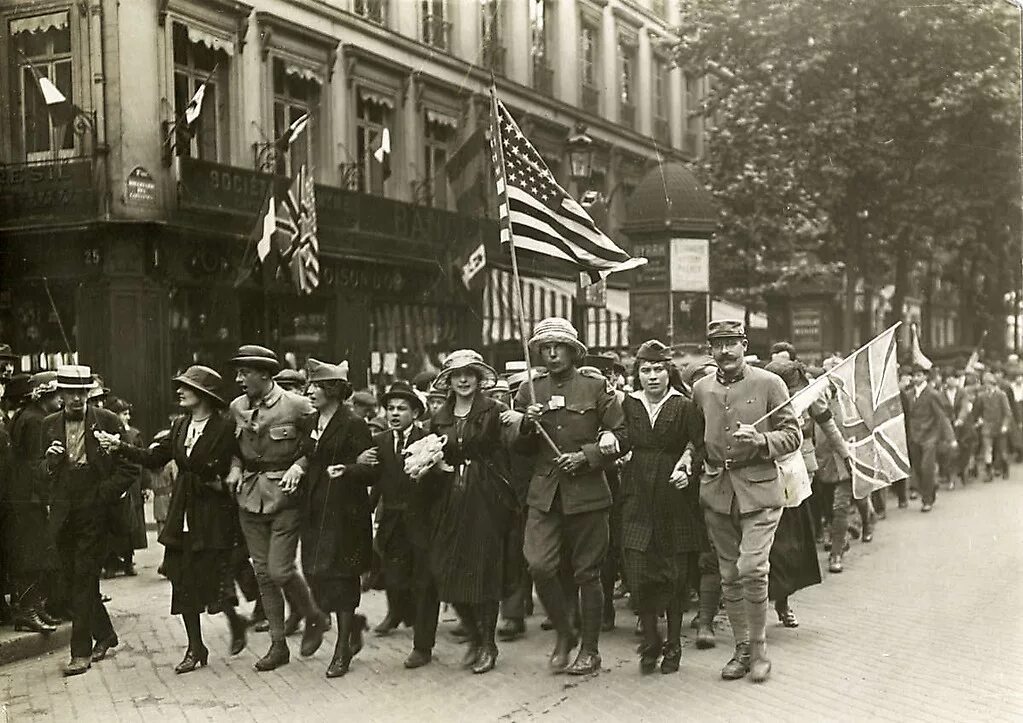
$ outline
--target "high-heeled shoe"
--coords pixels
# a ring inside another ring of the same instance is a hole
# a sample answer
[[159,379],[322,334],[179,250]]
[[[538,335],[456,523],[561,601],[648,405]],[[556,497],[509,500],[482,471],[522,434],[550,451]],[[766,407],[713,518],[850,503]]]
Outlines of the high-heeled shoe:
[[247,644],[247,624],[244,618],[237,615],[229,619],[231,636],[230,651],[230,655],[235,656],[244,650]]
[[208,665],[208,650],[204,647],[200,650],[194,650],[190,646],[186,651],[184,658],[174,669],[176,674],[181,674],[193,671],[198,667]]
[[344,676],[349,671],[351,661],[353,657],[353,652],[347,640],[343,642],[339,639],[339,644],[335,649],[333,657],[327,669],[325,674],[327,678],[335,678]]
[[349,637],[350,643],[351,653],[353,657],[359,653],[362,649],[364,644],[363,632],[369,629],[367,619],[364,615],[356,614],[353,617],[352,629]]
[[475,674],[483,674],[494,669],[498,653],[497,644],[487,643],[480,646],[476,659],[470,670]]

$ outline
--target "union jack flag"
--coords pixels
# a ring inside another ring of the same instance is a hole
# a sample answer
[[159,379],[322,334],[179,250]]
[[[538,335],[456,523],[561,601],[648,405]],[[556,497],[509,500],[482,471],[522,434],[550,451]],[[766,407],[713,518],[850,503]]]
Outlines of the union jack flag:
[[280,204],[276,219],[275,240],[281,253],[277,276],[283,278],[285,266],[289,269],[296,289],[299,293],[308,294],[318,287],[320,275],[319,254],[314,188],[314,181],[303,164]]
[[903,408],[898,385],[896,324],[859,349],[829,373],[836,386],[843,415],[842,431],[852,456],[854,498],[862,499],[874,490],[883,488],[910,475],[910,464]]

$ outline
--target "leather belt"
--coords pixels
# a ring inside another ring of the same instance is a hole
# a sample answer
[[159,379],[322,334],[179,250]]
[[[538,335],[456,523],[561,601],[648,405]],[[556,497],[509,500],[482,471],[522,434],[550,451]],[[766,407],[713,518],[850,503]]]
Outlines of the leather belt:
[[756,465],[763,464],[765,460],[756,459],[734,460],[736,459],[715,460],[707,458],[706,463],[710,466],[727,470],[739,469]]

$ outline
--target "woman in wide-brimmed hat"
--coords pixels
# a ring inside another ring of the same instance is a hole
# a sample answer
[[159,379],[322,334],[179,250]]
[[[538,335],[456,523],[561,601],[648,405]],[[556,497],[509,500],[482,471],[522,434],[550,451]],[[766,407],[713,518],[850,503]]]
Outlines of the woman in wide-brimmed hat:
[[440,599],[453,603],[469,636],[470,647],[462,664],[476,673],[485,673],[494,668],[498,652],[495,637],[500,602],[506,592],[504,571],[506,532],[518,504],[509,480],[507,455],[502,444],[501,413],[507,408],[483,393],[496,385],[498,376],[476,351],[460,350],[450,354],[433,385],[448,394],[447,402],[431,419],[430,432],[448,436],[443,458],[452,471],[435,468],[423,481],[437,495],[436,524],[431,546],[431,561]]
[[223,412],[226,403],[221,395],[222,377],[212,368],[195,365],[173,379],[180,406],[185,413],[173,422],[169,435],[146,449],[135,448],[113,439],[104,439],[104,445],[113,452],[152,469],[159,469],[174,459],[178,470],[165,525],[158,539],[166,547],[162,569],[172,583],[171,613],[182,617],[188,638],[188,649],[174,672],[185,673],[208,663],[208,652],[201,634],[200,612],[224,612],[230,622],[232,655],[239,653],[246,645],[245,624],[235,610],[237,603],[230,563],[232,551],[240,538],[237,508],[231,493],[223,484],[237,450],[234,424]]
[[[641,649],[641,672],[653,672],[660,658],[662,674],[678,671],[681,657],[681,626],[688,588],[690,570],[697,571],[699,552],[709,548],[697,499],[698,485],[691,481],[691,461],[682,460],[688,446],[701,444],[703,433],[702,415],[682,392],[680,373],[674,367],[670,348],[655,339],[644,343],[637,352],[634,373],[634,390],[622,404],[633,457],[625,466],[620,487],[622,555],[624,575],[643,628],[644,643]],[[657,620],[663,611],[667,617],[667,641],[661,640]]]
[[300,427],[303,451],[308,463],[303,489],[301,532],[302,568],[317,605],[325,612],[334,612],[337,618],[337,638],[334,653],[326,672],[328,679],[347,674],[352,659],[362,647],[362,632],[366,625],[365,616],[355,614],[361,599],[361,575],[369,570],[372,557],[372,532],[371,509],[367,489],[374,480],[370,466],[357,464],[358,455],[373,446],[368,424],[344,404],[354,391],[348,380],[347,364],[335,365],[309,358],[307,396],[316,412],[304,418]]

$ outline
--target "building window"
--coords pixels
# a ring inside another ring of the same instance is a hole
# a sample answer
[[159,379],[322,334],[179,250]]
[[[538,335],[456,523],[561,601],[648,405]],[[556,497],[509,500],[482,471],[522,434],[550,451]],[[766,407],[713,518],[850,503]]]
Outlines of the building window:
[[421,0],[420,4],[422,23],[422,38],[425,43],[434,47],[444,50],[450,50],[451,23],[447,17],[446,8],[447,0]]
[[505,60],[506,50],[502,41],[503,32],[502,21],[502,0],[480,0],[481,22],[481,34],[483,65],[498,74],[505,74]]
[[424,179],[427,205],[439,208],[447,208],[448,202],[446,165],[449,157],[449,151],[459,123],[455,117],[427,109],[424,119]]
[[276,172],[285,175],[294,175],[302,165],[309,165],[310,161],[316,157],[316,132],[314,126],[315,117],[320,98],[320,85],[311,72],[306,71],[279,58],[273,59],[274,119],[274,138],[280,138],[292,123],[308,113],[310,117],[309,124],[306,128],[290,146],[289,153],[277,159]]
[[669,99],[668,94],[669,83],[668,76],[668,67],[666,62],[662,60],[655,60],[653,66],[653,97],[654,137],[657,142],[663,146],[671,146],[670,126],[668,118]]
[[386,24],[387,16],[387,4],[386,0],[355,0],[354,5],[354,10],[356,14],[371,21],[382,25]]
[[620,119],[622,124],[631,128],[635,128],[636,104],[636,77],[636,50],[634,46],[624,42],[620,42],[619,49]]
[[551,56],[553,52],[552,43],[552,29],[553,12],[548,0],[527,0],[529,13],[531,52],[533,60],[533,87],[537,90],[548,95],[553,95],[553,81],[554,73]]
[[[375,92],[360,88],[357,94],[356,105],[356,138],[357,158],[359,166],[358,177],[358,188],[360,192],[378,195],[384,195],[385,184],[384,165],[374,157],[374,153],[380,146],[384,128],[391,128],[394,103],[389,97]],[[390,142],[395,143],[395,135],[389,129]]]
[[12,106],[18,114],[17,129],[28,161],[73,155],[75,150],[75,135],[70,126],[70,118],[53,117],[43,96],[35,73],[50,80],[70,103],[74,103],[72,50],[68,11],[10,21],[9,29],[14,50],[12,54],[18,73],[16,83],[12,84],[15,96],[12,100]]
[[222,79],[226,77],[227,54],[216,50],[201,42],[193,42],[189,37],[188,27],[180,23],[174,23],[172,31],[174,70],[174,97],[175,117],[180,121],[189,102],[199,87],[205,82],[206,87],[195,134],[192,138],[182,133],[175,142],[177,155],[190,156],[212,161],[222,161],[221,153],[225,153],[228,146],[225,136],[228,124],[226,114],[227,92]]
[[580,63],[581,95],[583,109],[591,113],[599,113],[599,92],[597,88],[597,78],[599,70],[598,57],[598,29],[591,25],[583,23],[581,30]]

